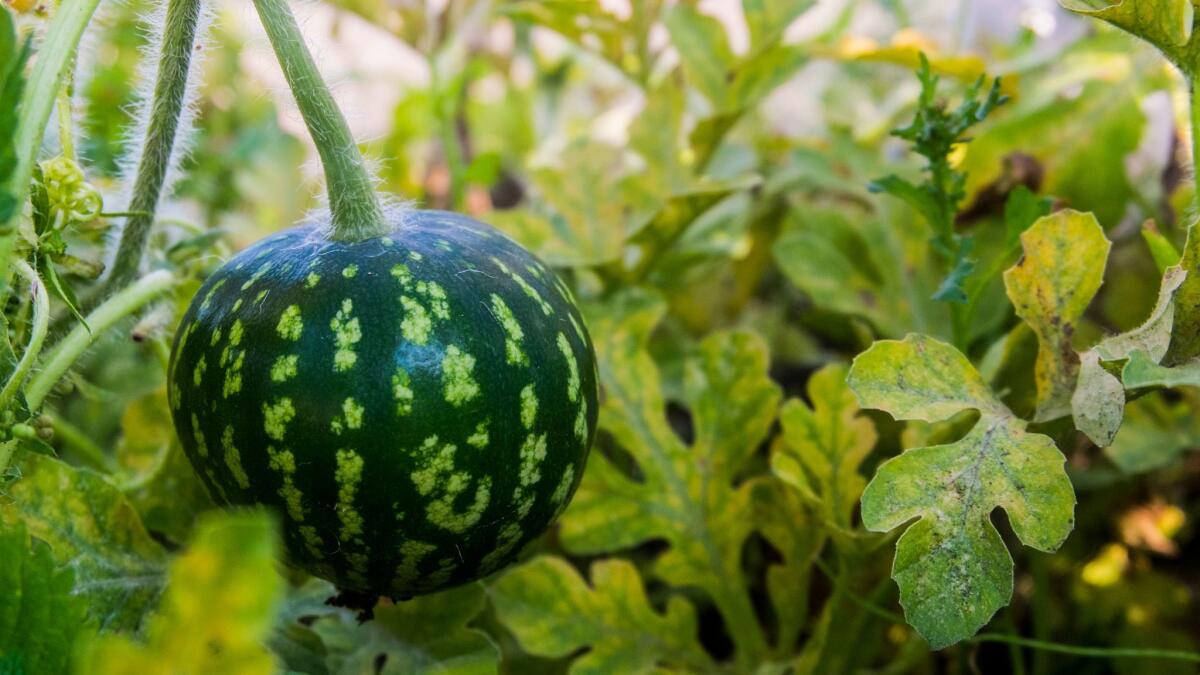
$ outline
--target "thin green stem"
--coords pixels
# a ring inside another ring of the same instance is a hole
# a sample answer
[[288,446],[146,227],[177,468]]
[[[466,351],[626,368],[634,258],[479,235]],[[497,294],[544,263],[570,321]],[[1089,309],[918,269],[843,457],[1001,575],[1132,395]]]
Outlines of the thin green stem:
[[169,0],[158,59],[158,67],[146,135],[128,211],[135,213],[126,219],[111,272],[100,298],[107,297],[132,282],[139,274],[141,263],[169,168],[176,141],[179,123],[185,104],[196,36],[201,14],[202,0]]
[[[33,69],[24,89],[13,145],[17,164],[6,189],[23,204],[28,196],[37,152],[54,106],[62,79],[68,71],[83,33],[101,0],[76,0],[59,6],[50,22],[49,28],[41,44]],[[23,209],[17,209],[8,222],[0,223],[0,279],[8,279],[7,269],[17,230],[16,225]]]
[[374,191],[371,179],[345,120],[320,75],[286,0],[253,0],[256,8],[299,109],[319,153],[325,172],[333,226],[332,239],[340,241],[359,241],[386,234],[388,229],[379,200]]
[[0,411],[7,410],[17,392],[24,382],[29,372],[39,355],[48,330],[50,312],[48,295],[40,278],[32,267],[23,260],[18,259],[11,263],[16,272],[25,279],[29,286],[33,307],[30,335],[27,345],[14,370],[0,392]]
[[117,467],[112,458],[83,431],[55,412],[49,415],[54,432],[55,439],[59,440],[72,455],[90,468],[109,474],[116,472]]
[[1196,169],[1200,164],[1200,96],[1197,91],[1196,77],[1189,77],[1188,82],[1192,154],[1194,190],[1193,201],[1196,210],[1200,213],[1200,171]]
[[1200,663],[1200,653],[1177,650],[1146,648],[1123,648],[1091,647],[1063,644],[999,633],[981,633],[968,640],[975,643],[992,642],[1013,644],[1027,648],[1085,657],[1112,659],[1116,658],[1157,659],[1175,660]]
[[105,302],[87,316],[87,323],[76,325],[65,339],[59,342],[48,356],[43,369],[34,376],[26,390],[27,401],[31,410],[38,409],[51,389],[84,352],[106,331],[123,318],[135,312],[173,287],[175,280],[174,275],[163,269],[146,275],[132,285],[125,288]]

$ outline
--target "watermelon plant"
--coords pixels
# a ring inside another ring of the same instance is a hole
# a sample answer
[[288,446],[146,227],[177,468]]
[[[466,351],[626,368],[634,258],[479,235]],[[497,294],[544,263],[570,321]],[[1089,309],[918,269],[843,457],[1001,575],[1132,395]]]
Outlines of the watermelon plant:
[[1195,12],[1191,0],[1065,0],[1060,3],[924,3],[913,0],[513,1],[6,0],[0,11],[0,527],[0,673],[1030,673],[1193,673],[1200,664],[1198,289]]

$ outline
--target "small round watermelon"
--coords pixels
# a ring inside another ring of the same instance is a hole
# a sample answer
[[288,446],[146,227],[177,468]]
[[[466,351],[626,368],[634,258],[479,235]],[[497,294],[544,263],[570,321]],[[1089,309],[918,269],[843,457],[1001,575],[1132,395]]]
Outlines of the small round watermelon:
[[404,597],[443,589],[488,575],[513,559],[523,544],[543,533],[568,502],[581,477],[597,423],[597,383],[594,349],[569,289],[544,263],[492,228],[462,215],[436,211],[410,211],[389,216],[391,233],[354,242],[332,241],[324,223],[301,226],[265,239],[236,255],[203,284],[178,329],[169,369],[169,392],[174,422],[187,456],[219,503],[270,505],[282,514],[290,563],[352,591]]

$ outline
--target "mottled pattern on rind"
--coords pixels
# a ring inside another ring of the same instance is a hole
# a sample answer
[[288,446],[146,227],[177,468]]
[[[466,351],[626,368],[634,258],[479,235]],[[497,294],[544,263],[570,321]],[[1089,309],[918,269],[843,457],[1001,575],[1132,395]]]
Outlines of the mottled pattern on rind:
[[[296,228],[268,238],[237,255],[205,282],[182,322],[171,366],[175,423],[186,452],[213,494],[235,504],[261,503],[275,506],[283,517],[290,561],[348,588],[400,597],[458,585],[492,572],[511,560],[525,543],[544,532],[577,485],[596,426],[597,394],[593,349],[579,313],[549,268],[492,228],[455,213],[424,211],[412,215],[387,237],[351,244],[324,241],[312,229]],[[471,479],[468,487],[444,485],[423,496],[414,482],[428,460],[420,448],[433,436],[456,447],[449,480]],[[433,321],[423,344],[406,338],[402,327],[409,311],[403,297],[414,297],[447,317]],[[338,451],[348,447],[363,459],[362,472],[349,504],[338,480]],[[218,365],[236,321],[239,353],[236,392],[225,385],[230,364]],[[227,436],[239,459],[234,469],[212,445]],[[268,449],[290,451],[296,468],[284,474]],[[471,513],[481,501],[477,485],[490,484],[489,499],[477,518],[448,516]],[[350,320],[346,300],[358,325],[352,344],[336,330]],[[354,364],[337,369],[339,350],[353,349]],[[545,436],[545,453],[529,453],[528,439]],[[361,532],[347,540],[342,529],[361,518]],[[520,326],[520,358],[513,358],[514,320]],[[576,431],[581,410],[587,425],[582,440]],[[287,400],[295,414],[277,415],[282,400]],[[422,281],[439,293],[413,294]],[[443,373],[449,350],[456,372]],[[510,311],[497,317],[495,297]],[[402,263],[410,278],[392,271]],[[531,429],[530,403],[538,405]],[[453,504],[436,503],[454,493]]]

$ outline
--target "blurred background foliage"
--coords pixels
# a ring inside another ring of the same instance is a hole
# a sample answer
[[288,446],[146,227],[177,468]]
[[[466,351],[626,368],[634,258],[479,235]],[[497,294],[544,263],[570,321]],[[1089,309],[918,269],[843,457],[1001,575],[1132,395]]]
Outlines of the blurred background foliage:
[[[101,672],[184,672],[161,665],[216,644],[229,662],[199,663],[190,672],[647,672],[654,670],[757,672],[1197,672],[1188,664],[1080,658],[969,641],[935,654],[904,623],[871,607],[897,608],[889,570],[891,536],[865,533],[853,512],[865,477],[901,447],[902,426],[875,412],[862,417],[835,382],[840,366],[877,339],[917,332],[952,339],[948,305],[930,299],[944,275],[929,249],[927,226],[909,206],[869,191],[870,182],[892,172],[916,180],[921,164],[890,131],[911,119],[920,86],[911,71],[924,51],[950,99],[987,72],[1010,98],[951,158],[968,179],[957,231],[972,234],[979,269],[1001,269],[1014,262],[1004,205],[1017,186],[1097,217],[1114,245],[1101,294],[1075,335],[1077,348],[1140,323],[1155,302],[1159,274],[1142,226],[1182,247],[1190,200],[1183,81],[1149,46],[1042,1],[666,0],[331,0],[299,6],[305,29],[383,188],[424,207],[462,210],[501,228],[555,266],[583,300],[601,353],[607,400],[588,478],[559,529],[524,553],[525,563],[493,580],[429,598],[381,603],[368,624],[325,602],[333,590],[316,580],[268,581],[276,544],[268,522],[249,515],[197,518],[213,508],[174,440],[163,388],[166,348],[186,294],[98,344],[52,401],[53,446],[66,462],[6,487],[28,527],[83,584],[72,591],[93,613],[81,658]],[[1194,389],[1149,394],[1134,402],[1113,446],[1102,452],[1071,430],[1053,427],[1079,497],[1076,530],[1055,556],[1018,546],[1014,603],[995,617],[989,630],[1090,645],[1200,649],[1200,438]],[[320,200],[319,166],[248,3],[223,1],[207,44],[193,142],[154,240],[154,264],[184,265],[199,279],[231,251],[297,220]],[[76,101],[80,150],[88,176],[108,197],[120,193],[150,0],[105,3],[80,62]],[[970,318],[965,351],[1017,413],[1031,410],[1035,342],[1007,305],[998,275],[991,275]],[[682,536],[649,522],[605,513],[630,500],[650,500],[657,480],[681,480],[700,502],[674,515],[698,531]],[[822,485],[805,435],[808,414],[816,438],[851,423],[859,437],[845,476]],[[0,539],[0,558],[46,560],[44,549],[25,550],[23,531]],[[906,431],[927,440],[959,436],[952,423]],[[668,443],[632,433],[627,426],[665,429]],[[57,576],[42,592],[58,599],[72,585]],[[704,540],[720,551],[716,563],[691,550]],[[678,460],[706,452],[716,468]],[[776,422],[779,394],[794,400]],[[853,497],[829,507],[837,488]]]

